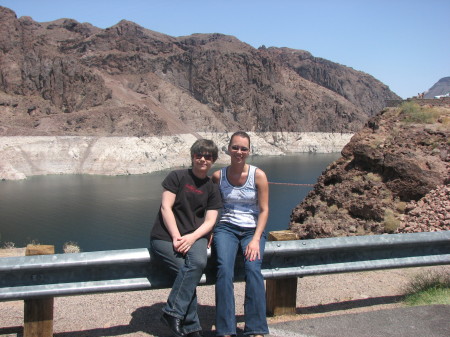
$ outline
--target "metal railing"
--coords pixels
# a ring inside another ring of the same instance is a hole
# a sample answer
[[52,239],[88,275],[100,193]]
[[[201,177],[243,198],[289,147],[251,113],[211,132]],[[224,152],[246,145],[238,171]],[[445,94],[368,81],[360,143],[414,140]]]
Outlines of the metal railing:
[[[147,249],[130,249],[67,254],[61,254],[0,258],[0,301],[22,300],[108,292],[168,288],[171,284],[165,273],[152,261]],[[324,274],[386,269],[450,264],[450,231],[423,233],[378,235],[287,241],[275,241],[267,242],[263,263],[262,272],[265,279],[285,278]],[[210,254],[208,264],[200,284],[215,284],[214,258]],[[238,258],[235,271],[235,281],[243,281],[243,265]]]

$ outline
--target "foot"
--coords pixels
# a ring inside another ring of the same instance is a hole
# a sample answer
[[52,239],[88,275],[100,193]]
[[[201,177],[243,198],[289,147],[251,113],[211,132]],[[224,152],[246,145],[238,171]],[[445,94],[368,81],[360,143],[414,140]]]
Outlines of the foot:
[[182,323],[181,319],[169,315],[165,313],[161,316],[161,322],[163,322],[172,332],[175,336],[180,337],[184,337],[184,335],[182,331]]
[[203,337],[202,331],[197,331],[189,333],[185,336],[188,337]]

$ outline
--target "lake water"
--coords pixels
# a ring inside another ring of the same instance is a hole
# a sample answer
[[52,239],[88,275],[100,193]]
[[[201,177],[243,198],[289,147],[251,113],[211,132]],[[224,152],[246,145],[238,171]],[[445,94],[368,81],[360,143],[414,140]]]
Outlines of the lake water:
[[[36,176],[22,181],[0,181],[0,247],[6,242],[14,242],[16,247],[22,247],[31,242],[54,245],[57,253],[62,252],[63,243],[70,241],[76,242],[83,251],[93,251],[138,248],[148,248],[149,233],[160,204],[161,192],[161,183],[169,171],[162,171],[149,174],[111,177],[107,176],[69,175]],[[340,153],[324,154],[310,154],[306,153],[286,156],[262,157],[251,157],[248,162],[259,167],[265,171],[271,183],[314,184],[325,168],[340,156]],[[270,184],[270,213],[267,230],[271,231],[287,229],[292,209],[303,200],[313,186],[307,186]],[[213,166],[213,171],[221,167]]]

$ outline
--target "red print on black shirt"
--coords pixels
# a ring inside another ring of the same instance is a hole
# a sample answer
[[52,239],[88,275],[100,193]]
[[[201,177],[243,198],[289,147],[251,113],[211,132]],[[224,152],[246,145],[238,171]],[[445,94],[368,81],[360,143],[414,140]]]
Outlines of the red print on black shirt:
[[203,191],[199,190],[194,186],[187,184],[186,183],[185,188],[191,192],[198,194],[203,194]]

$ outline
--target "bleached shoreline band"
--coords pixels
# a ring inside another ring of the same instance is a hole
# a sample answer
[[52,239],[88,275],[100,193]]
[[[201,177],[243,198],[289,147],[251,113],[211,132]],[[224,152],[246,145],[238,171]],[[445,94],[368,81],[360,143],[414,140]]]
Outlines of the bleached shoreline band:
[[[143,174],[178,167],[185,167],[190,165],[189,150],[192,143],[199,137],[211,139],[215,141],[220,150],[218,163],[225,163],[229,161],[225,151],[231,133],[199,133],[197,134],[181,134],[169,136],[139,137],[100,137],[78,136],[60,136],[0,137],[0,180],[17,180],[36,175],[59,174],[125,175],[132,174]],[[354,134],[308,132],[304,133],[286,132],[269,132],[257,133],[249,132],[252,138],[252,155],[282,155],[298,153],[327,153],[340,152]]]

